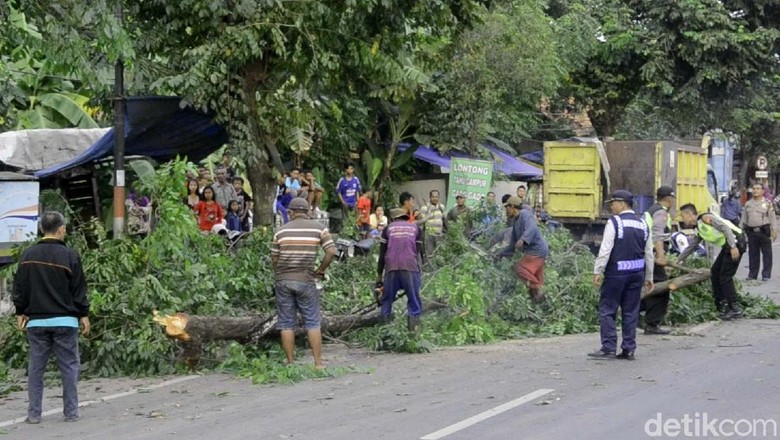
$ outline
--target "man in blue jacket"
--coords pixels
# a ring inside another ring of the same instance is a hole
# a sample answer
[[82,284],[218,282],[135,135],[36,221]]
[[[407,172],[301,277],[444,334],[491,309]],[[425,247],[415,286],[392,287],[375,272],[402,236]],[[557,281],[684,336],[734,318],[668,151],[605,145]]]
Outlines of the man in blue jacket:
[[28,371],[28,408],[27,423],[36,424],[41,422],[44,372],[52,351],[56,356],[63,387],[63,401],[65,421],[71,422],[79,419],[77,385],[80,369],[80,359],[78,343],[78,331],[81,324],[83,334],[87,336],[90,330],[87,284],[83,272],[79,255],[64,244],[66,228],[64,217],[59,212],[46,212],[41,216],[40,227],[44,235],[43,239],[22,254],[14,281],[13,301],[16,309],[17,327],[27,332],[30,347]]
[[511,223],[511,238],[508,246],[497,255],[501,257],[512,257],[516,251],[522,251],[523,255],[515,265],[515,271],[518,277],[528,285],[530,296],[535,303],[544,301],[544,295],[541,291],[544,280],[544,270],[545,262],[549,252],[549,248],[538,227],[535,215],[528,206],[523,204],[521,199],[517,196],[511,196],[505,204],[506,211]]

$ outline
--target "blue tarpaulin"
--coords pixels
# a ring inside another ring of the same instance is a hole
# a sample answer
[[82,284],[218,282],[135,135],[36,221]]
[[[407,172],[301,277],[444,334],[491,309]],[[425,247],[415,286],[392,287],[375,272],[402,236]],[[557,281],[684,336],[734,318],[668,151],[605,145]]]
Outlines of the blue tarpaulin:
[[526,153],[520,155],[520,157],[530,162],[542,165],[544,164],[544,153],[542,149]]
[[[487,149],[493,158],[496,170],[510,176],[514,176],[522,178],[541,178],[543,175],[543,169],[525,162],[491,145],[482,146]],[[449,156],[444,156],[430,147],[421,145],[418,146],[413,155],[415,158],[443,168],[450,168],[450,156],[459,157],[469,157],[464,153],[456,151],[451,151]],[[399,144],[399,150],[404,151],[412,146],[409,144]]]
[[[213,117],[191,108],[181,108],[180,103],[181,99],[177,97],[133,97],[126,100],[125,134],[125,154],[129,156],[133,155],[148,156],[162,161],[170,159],[178,155],[185,156],[194,161],[202,159],[225,144],[228,140],[227,132],[222,126],[213,121]],[[113,155],[115,137],[113,128],[86,150],[71,160],[37,171],[34,175],[39,178],[47,177],[68,169],[103,159]]]

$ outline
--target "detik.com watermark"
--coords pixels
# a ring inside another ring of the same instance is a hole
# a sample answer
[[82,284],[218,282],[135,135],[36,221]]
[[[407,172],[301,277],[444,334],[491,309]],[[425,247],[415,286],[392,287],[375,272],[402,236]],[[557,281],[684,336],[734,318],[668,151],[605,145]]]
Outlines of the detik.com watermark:
[[731,437],[744,438],[778,438],[778,422],[773,419],[733,419],[712,417],[706,412],[690,414],[685,414],[681,417],[664,417],[662,413],[658,412],[655,417],[647,420],[644,426],[645,434],[650,437],[663,438],[718,438],[722,437],[727,438]]

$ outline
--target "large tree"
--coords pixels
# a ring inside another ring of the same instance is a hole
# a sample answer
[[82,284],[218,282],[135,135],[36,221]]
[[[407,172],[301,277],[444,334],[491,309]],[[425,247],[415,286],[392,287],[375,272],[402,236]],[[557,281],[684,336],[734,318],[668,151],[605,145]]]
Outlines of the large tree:
[[272,167],[282,169],[285,149],[300,153],[311,147],[314,134],[320,132],[324,120],[335,115],[348,119],[353,115],[343,115],[340,100],[355,98],[356,92],[369,84],[374,96],[391,97],[408,92],[408,81],[415,73],[412,56],[422,42],[448,34],[473,18],[476,2],[459,0],[431,2],[405,1],[356,1],[334,2],[310,1],[301,2],[273,1],[184,0],[176,2],[154,0],[130,4],[128,15],[138,27],[144,46],[136,45],[136,51],[164,66],[166,71],[154,85],[155,90],[179,94],[198,107],[211,111],[229,130],[232,146],[247,162],[248,174],[254,193],[258,224],[269,224],[273,193]]
[[587,109],[598,135],[612,136],[627,108],[639,95],[668,111],[690,112],[695,109],[729,106],[735,97],[741,100],[746,88],[758,86],[776,74],[778,38],[777,19],[777,1],[766,0],[757,2],[706,0],[665,1],[643,0],[574,0],[567,2],[561,0],[555,3],[558,14],[576,12],[590,19],[595,18],[600,25],[596,33],[584,34],[582,38],[590,41],[588,61],[572,71],[570,86],[563,97],[573,96]]
[[481,13],[479,24],[461,34],[442,52],[443,58],[435,78],[436,90],[425,95],[426,113],[421,131],[442,150],[457,149],[475,153],[479,144],[489,139],[517,143],[538,125],[542,100],[553,94],[562,77],[551,19],[543,12],[542,3],[535,0],[499,1]]

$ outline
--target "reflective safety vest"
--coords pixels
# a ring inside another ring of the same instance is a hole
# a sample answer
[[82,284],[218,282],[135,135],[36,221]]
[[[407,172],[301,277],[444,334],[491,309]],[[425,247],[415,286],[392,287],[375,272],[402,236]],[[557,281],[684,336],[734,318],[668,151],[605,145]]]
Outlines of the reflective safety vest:
[[[704,214],[699,216],[697,224],[697,230],[698,234],[703,240],[721,247],[725,246],[727,241],[724,233],[718,230],[711,225],[703,222],[702,218]],[[720,220],[729,226],[736,236],[740,236],[743,232],[741,229],[731,223],[731,222],[711,213],[707,214]]]
[[647,210],[644,214],[644,219],[648,226],[652,238],[652,232],[654,223],[653,218],[654,214],[659,210],[663,209],[667,211],[667,223],[665,229],[665,233],[670,233],[672,229],[672,220],[671,215],[665,207],[659,203],[656,203]]
[[625,212],[619,215],[615,215],[609,219],[615,231],[615,241],[604,272],[605,276],[623,276],[645,270],[645,262],[644,258],[646,241],[650,238],[647,225],[640,217],[632,212]]

